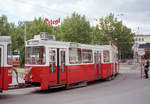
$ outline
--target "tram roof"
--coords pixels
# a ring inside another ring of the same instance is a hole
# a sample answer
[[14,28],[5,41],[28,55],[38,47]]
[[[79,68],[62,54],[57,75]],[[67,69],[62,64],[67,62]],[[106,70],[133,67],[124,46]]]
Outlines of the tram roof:
[[26,40],[26,45],[29,46],[43,45],[44,46],[62,46],[67,47],[78,48],[82,48],[80,47],[85,48],[94,48],[97,46],[86,44],[84,44],[72,42],[66,42],[60,41],[46,40],[42,40],[32,39],[27,41]]
[[49,40],[43,40],[35,38],[34,39],[28,40],[26,43],[27,46],[41,46],[39,45],[45,46],[60,47],[64,47],[65,48],[66,47],[79,48],[91,49],[98,50],[96,49],[106,50],[104,49],[109,50],[115,50],[113,51],[117,50],[116,51],[118,50],[116,49],[111,45],[96,45],[84,44],[72,42],[65,42],[61,41]]

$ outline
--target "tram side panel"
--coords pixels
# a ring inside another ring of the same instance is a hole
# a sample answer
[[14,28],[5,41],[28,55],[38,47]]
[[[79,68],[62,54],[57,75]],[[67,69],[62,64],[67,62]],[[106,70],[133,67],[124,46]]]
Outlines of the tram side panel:
[[11,51],[10,47],[11,49],[11,44],[5,43],[0,43],[4,45],[0,46],[0,52],[1,50],[0,55],[0,89],[3,90],[7,90],[8,88],[8,84],[11,84],[12,82],[12,72],[11,57]]
[[110,63],[103,63],[102,66],[101,75],[103,80],[104,79],[108,77],[111,76],[112,72],[112,64]]
[[[94,64],[90,65],[91,66],[91,68],[90,66],[86,72],[87,76],[87,81],[90,81],[88,82],[93,81],[97,79],[98,79],[98,75],[97,70],[99,70],[95,68]],[[85,68],[85,70],[86,70],[86,69]]]
[[10,72],[11,70],[11,68],[9,67],[5,68],[7,67],[1,67],[0,70],[0,89],[3,90],[7,90],[8,88],[8,84],[12,83],[12,74],[11,76],[12,72]]
[[4,67],[2,71],[3,73],[3,90],[7,90],[8,88],[8,84],[11,84],[12,82],[12,67]]
[[67,82],[70,83],[74,83],[84,81],[91,81],[95,80],[96,74],[96,69],[94,68],[93,59],[94,61],[93,56],[93,51],[90,49],[83,49],[79,48],[73,49],[75,48],[69,48],[69,62],[67,74]]
[[67,75],[68,83],[71,84],[69,83],[74,83],[82,81],[91,81],[95,80],[96,74],[96,70],[94,69],[94,65],[92,64],[87,65],[89,64],[85,65],[72,65],[68,66],[68,71]]
[[84,80],[85,80],[86,76],[87,75],[83,73],[86,73],[84,71],[84,67],[85,67],[87,66],[82,67],[84,66],[78,65],[69,65],[68,68],[68,75],[67,73],[68,77],[67,75],[68,81],[69,84],[78,82]]

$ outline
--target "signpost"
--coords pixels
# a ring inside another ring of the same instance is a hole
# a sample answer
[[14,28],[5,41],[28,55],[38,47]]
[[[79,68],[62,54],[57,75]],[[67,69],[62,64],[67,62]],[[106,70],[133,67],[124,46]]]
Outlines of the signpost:
[[145,53],[144,49],[140,49],[138,50],[138,54],[140,57],[141,63],[140,61],[141,67],[141,80],[143,76],[142,75],[142,58],[145,54]]

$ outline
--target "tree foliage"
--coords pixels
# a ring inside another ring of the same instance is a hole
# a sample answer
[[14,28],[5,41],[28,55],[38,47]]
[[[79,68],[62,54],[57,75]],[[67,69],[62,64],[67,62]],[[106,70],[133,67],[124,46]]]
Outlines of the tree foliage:
[[125,55],[123,54],[127,54],[131,52],[131,48],[133,45],[133,38],[134,34],[131,31],[131,29],[124,25],[123,25],[122,21],[118,21],[117,18],[114,17],[114,14],[110,13],[109,15],[104,18],[100,18],[99,27],[97,26],[93,29],[95,38],[93,39],[95,39],[95,43],[98,44],[109,44],[110,41],[118,47],[120,54]]
[[61,25],[61,33],[60,33],[62,38],[63,38],[64,41],[68,41],[82,43],[91,43],[91,30],[89,21],[86,20],[85,16],[82,16],[76,13],[73,13],[71,17],[67,17],[66,20],[65,18]]
[[8,23],[7,16],[6,15],[2,15],[0,18],[0,35],[12,35],[10,34],[11,28],[11,26],[9,25],[12,25]]

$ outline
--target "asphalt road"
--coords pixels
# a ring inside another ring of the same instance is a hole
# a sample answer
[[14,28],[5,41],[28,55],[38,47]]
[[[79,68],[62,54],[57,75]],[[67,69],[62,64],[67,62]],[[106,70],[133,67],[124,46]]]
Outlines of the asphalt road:
[[86,87],[71,89],[67,90],[59,89],[45,91],[41,91],[40,88],[31,88],[12,90],[6,91],[5,90],[3,94],[0,94],[0,104],[150,104],[150,79],[140,79],[140,73],[136,70],[135,70],[124,69],[120,70],[120,73],[114,80],[110,81],[96,81],[91,83]]

